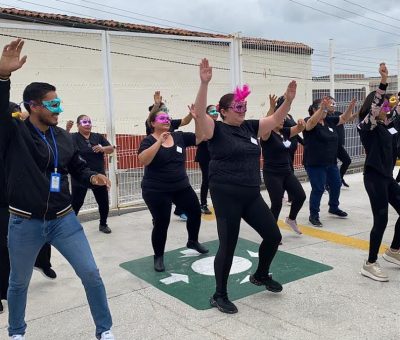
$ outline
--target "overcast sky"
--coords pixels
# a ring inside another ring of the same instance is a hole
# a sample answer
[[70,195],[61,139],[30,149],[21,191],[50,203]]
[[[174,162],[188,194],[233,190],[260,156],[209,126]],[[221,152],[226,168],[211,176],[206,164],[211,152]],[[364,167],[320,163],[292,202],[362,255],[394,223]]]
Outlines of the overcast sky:
[[328,70],[327,54],[329,39],[334,39],[336,58],[335,71],[345,73],[361,73],[374,74],[378,63],[382,60],[386,61],[392,74],[397,73],[397,44],[400,44],[400,0],[394,0],[234,0],[111,0],[107,1],[97,0],[29,0],[0,0],[0,6],[79,16],[85,16],[103,19],[113,19],[118,21],[169,27],[177,27],[191,30],[226,33],[242,32],[243,36],[290,41],[302,42],[314,48],[314,66],[313,70],[315,75],[326,74]]

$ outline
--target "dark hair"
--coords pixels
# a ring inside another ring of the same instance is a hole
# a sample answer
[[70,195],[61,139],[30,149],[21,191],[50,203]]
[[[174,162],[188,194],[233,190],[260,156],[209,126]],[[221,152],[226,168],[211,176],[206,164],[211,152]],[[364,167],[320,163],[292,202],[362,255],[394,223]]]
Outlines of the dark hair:
[[[373,102],[375,97],[376,91],[372,91],[372,92],[368,94],[368,95],[365,99],[359,112],[359,121],[362,121],[367,115],[370,112],[371,108]],[[378,106],[381,106],[384,100],[389,100],[392,95],[393,94],[385,93],[382,97],[378,104]]]
[[52,91],[56,91],[56,89],[53,85],[46,83],[36,82],[34,82],[30,84],[24,89],[23,96],[24,105],[29,114],[30,113],[31,113],[30,105],[32,101],[41,101],[46,95],[48,93]]
[[148,117],[147,121],[146,121],[148,126],[152,133],[153,131],[154,133],[154,128],[151,123],[154,122],[156,117],[161,111],[155,111],[157,112],[150,113]]
[[218,106],[218,110],[223,121],[225,118],[221,112],[222,109],[227,110],[231,107],[230,106],[234,99],[234,95],[233,93],[230,93],[226,94],[220,98]]
[[81,114],[83,115],[79,115],[77,118],[76,123],[79,124],[81,119],[84,117],[89,117],[85,114]]
[[274,112],[278,110],[281,105],[282,105],[285,100],[284,94],[283,96],[280,96],[277,101],[274,111]]
[[316,110],[318,110],[319,107],[322,101],[322,99],[317,99],[313,101],[312,105],[310,105],[308,111],[310,116],[312,116]]
[[[149,112],[151,112],[151,111],[153,108],[155,104],[152,104],[152,105],[148,107]],[[162,106],[166,106],[164,102],[161,102],[160,107],[161,109]]]
[[8,110],[9,114],[11,114],[18,111],[19,112],[21,112],[22,111],[20,105],[16,103],[12,102],[9,102],[9,105]]

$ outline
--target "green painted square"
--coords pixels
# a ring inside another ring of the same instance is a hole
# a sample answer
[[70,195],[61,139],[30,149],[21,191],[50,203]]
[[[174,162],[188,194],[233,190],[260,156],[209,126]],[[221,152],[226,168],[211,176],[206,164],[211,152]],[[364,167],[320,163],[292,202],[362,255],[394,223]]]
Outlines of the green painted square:
[[[209,298],[215,291],[215,278],[213,274],[213,259],[218,248],[218,240],[203,243],[209,248],[209,254],[197,255],[197,252],[182,248],[164,253],[164,262],[167,271],[161,273],[155,272],[153,268],[153,255],[120,264],[123,268],[157,288],[199,310],[210,309]],[[229,298],[233,301],[265,290],[265,287],[257,287],[246,280],[249,274],[254,273],[258,263],[258,257],[254,257],[258,252],[259,245],[251,241],[239,238],[235,254],[238,262],[232,266],[232,270],[237,268],[237,273],[229,275],[228,288]],[[269,271],[273,273],[273,278],[283,284],[333,269],[332,267],[279,250]],[[198,274],[204,271],[208,271],[210,275]],[[176,282],[169,283],[168,280]],[[187,283],[182,280],[187,280]]]

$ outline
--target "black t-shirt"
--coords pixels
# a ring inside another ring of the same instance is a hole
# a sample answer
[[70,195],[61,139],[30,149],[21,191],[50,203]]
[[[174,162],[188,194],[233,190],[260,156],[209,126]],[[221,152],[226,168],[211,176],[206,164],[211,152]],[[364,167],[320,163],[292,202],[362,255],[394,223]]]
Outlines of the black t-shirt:
[[[338,139],[339,145],[345,146],[345,129],[344,124],[342,124],[336,126],[336,130],[338,135]],[[329,115],[332,117],[340,117],[341,114],[342,116],[342,112],[336,111]]]
[[[294,159],[294,156],[298,147],[298,143],[304,145],[304,142],[302,137],[298,134],[290,138],[291,144],[290,149],[291,159]],[[283,127],[293,127],[297,125],[297,123],[289,113],[284,121]]]
[[[192,146],[196,146],[196,137],[194,133],[182,132],[179,131],[171,133],[174,143],[173,147],[165,147],[161,146],[151,163],[144,168],[144,176],[142,182],[142,190],[161,191],[174,191],[183,189],[190,186],[189,180],[185,169],[186,151],[186,147]],[[141,143],[137,154],[139,154],[153,145],[157,141],[152,135],[148,135]]]
[[[303,162],[304,166],[329,166],[337,163],[338,137],[336,126],[339,121],[338,117],[327,116],[324,120],[324,125],[317,123],[313,129],[309,131],[305,130],[303,131],[304,141],[304,151]],[[306,122],[311,117],[307,117]]]
[[210,154],[208,148],[208,141],[203,141],[198,145],[195,157],[195,161],[201,163],[209,163],[210,161]]
[[[170,123],[170,127],[169,132],[173,132],[179,128],[182,122],[182,119],[172,119]],[[151,128],[149,125],[147,119],[145,122],[146,132],[146,134],[147,136],[151,134],[152,132]]]
[[257,138],[259,126],[259,120],[246,120],[239,126],[232,126],[219,121],[215,121],[215,126],[213,138],[209,140],[209,150],[211,158],[209,166],[209,176],[210,182],[232,184],[242,186],[246,186],[255,187],[260,186],[261,181],[260,172],[260,156],[261,150]]
[[93,171],[103,174],[105,174],[104,153],[96,153],[91,149],[95,146],[100,144],[102,146],[110,146],[110,144],[102,134],[96,133],[90,133],[89,139],[86,139],[83,135],[79,133],[72,133],[72,138],[75,145],[78,148],[81,158],[85,160],[89,168]]
[[7,197],[6,192],[7,194],[6,183],[6,179],[5,175],[4,162],[0,154],[0,207],[6,207],[8,206]]
[[290,127],[285,127],[278,133],[271,131],[270,137],[266,141],[260,140],[262,148],[262,152],[264,160],[263,170],[267,172],[287,174],[292,172],[291,168],[290,147],[292,143],[290,139]]

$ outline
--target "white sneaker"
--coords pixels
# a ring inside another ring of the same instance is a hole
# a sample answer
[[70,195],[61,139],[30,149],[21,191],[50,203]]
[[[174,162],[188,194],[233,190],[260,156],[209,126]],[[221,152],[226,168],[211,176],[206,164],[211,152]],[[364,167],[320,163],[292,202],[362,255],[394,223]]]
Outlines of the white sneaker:
[[24,335],[14,335],[10,337],[10,339],[17,340],[25,340],[25,339]]
[[111,331],[112,330],[108,330],[108,331],[101,333],[101,336],[100,340],[115,340],[115,338]]
[[383,258],[387,261],[395,264],[400,266],[400,250],[394,251],[393,251],[389,248],[388,248],[383,255]]
[[369,263],[366,261],[361,269],[361,274],[374,280],[382,282],[386,282],[390,280],[387,274],[383,272],[377,260],[375,263]]
[[285,220],[285,223],[296,233],[300,235],[301,233],[302,235],[302,233],[297,224],[296,220],[291,220],[288,216]]

